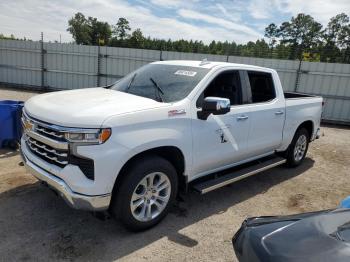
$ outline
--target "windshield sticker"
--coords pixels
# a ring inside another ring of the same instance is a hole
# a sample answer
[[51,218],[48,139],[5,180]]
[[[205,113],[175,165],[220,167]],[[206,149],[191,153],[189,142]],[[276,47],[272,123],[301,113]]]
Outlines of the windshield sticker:
[[181,75],[193,77],[198,73],[194,71],[192,71],[178,70],[173,74],[177,75]]

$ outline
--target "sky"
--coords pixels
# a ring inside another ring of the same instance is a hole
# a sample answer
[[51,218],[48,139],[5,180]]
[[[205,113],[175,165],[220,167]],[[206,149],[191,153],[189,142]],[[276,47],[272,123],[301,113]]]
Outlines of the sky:
[[262,38],[264,34],[264,28],[272,22],[278,24],[284,21],[289,21],[291,17],[301,12],[312,15],[318,21],[325,26],[330,18],[342,12],[350,15],[350,0],[224,0],[220,1],[208,0],[133,0],[129,1],[119,0],[12,0],[8,1],[0,1],[0,33],[7,35],[13,34],[20,39],[24,37],[34,40],[39,40],[40,32],[44,32],[44,41],[59,41],[61,35],[62,42],[72,42],[71,35],[66,31],[69,19],[77,12],[81,12],[86,16],[92,16],[114,25],[121,16],[129,20],[132,29],[140,28],[144,35],[164,39],[188,39],[201,40],[206,43],[216,40],[244,43]]

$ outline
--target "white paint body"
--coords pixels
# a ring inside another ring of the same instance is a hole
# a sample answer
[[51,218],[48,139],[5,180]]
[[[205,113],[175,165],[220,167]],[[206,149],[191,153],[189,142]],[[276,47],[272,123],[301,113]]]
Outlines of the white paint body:
[[[79,168],[69,164],[62,169],[43,161],[28,151],[22,139],[22,146],[25,153],[33,163],[47,170],[51,170],[54,175],[60,178],[76,193],[93,196],[111,193],[116,179],[122,168],[133,156],[150,149],[163,146],[174,146],[181,150],[185,160],[185,170],[183,174],[188,182],[213,172],[256,159],[274,152],[285,150],[291,142],[295,132],[299,125],[305,121],[313,121],[313,139],[319,127],[322,109],[322,98],[318,97],[291,99],[285,99],[280,81],[276,71],[271,69],[239,64],[213,62],[202,65],[197,61],[168,61],[159,63],[210,68],[209,72],[199,83],[185,99],[174,103],[163,103],[133,95],[103,88],[95,88],[55,92],[36,96],[25,102],[25,111],[31,116],[39,120],[49,123],[67,127],[89,127],[93,128],[108,127],[112,129],[112,136],[102,145],[78,146],[78,153],[94,160],[95,166],[95,181],[86,178]],[[232,106],[230,112],[224,115],[210,115],[207,120],[198,120],[197,113],[196,100],[213,78],[222,71],[233,70],[250,70],[267,72],[272,74],[277,97],[272,101],[265,103]],[[222,129],[228,142],[221,143],[218,130]],[[184,110],[186,113],[173,116],[168,115],[171,110]],[[244,120],[237,120],[241,116],[249,116]],[[275,115],[280,110],[283,114]]]

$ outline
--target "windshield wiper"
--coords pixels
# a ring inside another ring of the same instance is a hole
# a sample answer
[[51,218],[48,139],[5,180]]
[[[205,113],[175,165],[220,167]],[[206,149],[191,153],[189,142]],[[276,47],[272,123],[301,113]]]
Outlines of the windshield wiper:
[[129,83],[128,84],[127,88],[125,89],[125,93],[126,92],[130,89],[131,85],[133,82],[137,74],[136,72],[132,77]]
[[162,96],[163,94],[164,96],[164,93],[160,86],[159,86],[155,80],[151,77],[150,80],[151,81],[158,92],[157,91],[158,97],[160,102],[163,102],[164,100]]

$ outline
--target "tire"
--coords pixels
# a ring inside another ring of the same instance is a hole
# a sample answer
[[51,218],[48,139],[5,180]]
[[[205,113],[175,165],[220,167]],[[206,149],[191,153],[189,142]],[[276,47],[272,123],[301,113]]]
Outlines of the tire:
[[310,139],[310,135],[308,131],[304,128],[299,128],[296,132],[291,143],[288,148],[287,152],[286,153],[287,165],[290,167],[295,167],[300,165],[304,159],[306,155],[308,148]]
[[113,194],[110,209],[113,216],[121,221],[125,227],[132,231],[142,231],[151,228],[160,222],[168,213],[176,198],[178,185],[178,179],[176,170],[170,162],[165,159],[155,155],[139,158],[132,163],[124,175],[122,181],[116,187]]

